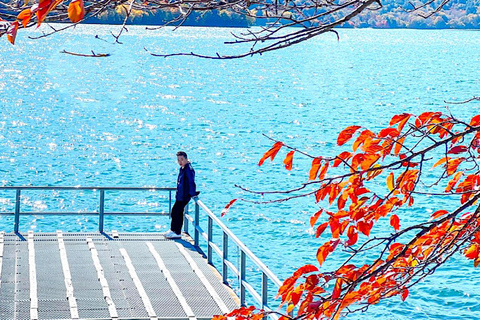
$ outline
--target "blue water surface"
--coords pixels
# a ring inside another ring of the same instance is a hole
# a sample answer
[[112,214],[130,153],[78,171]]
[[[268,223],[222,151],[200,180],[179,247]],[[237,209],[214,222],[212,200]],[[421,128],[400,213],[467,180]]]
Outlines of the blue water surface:
[[[460,101],[479,94],[480,33],[471,31],[368,30],[340,30],[340,41],[333,35],[326,35],[280,51],[239,60],[217,61],[187,57],[165,58],[152,57],[144,48],[157,53],[185,52],[210,53],[230,53],[247,48],[227,47],[222,42],[232,39],[230,34],[242,29],[187,28],[147,31],[142,26],[130,27],[121,39],[124,44],[114,44],[110,32],[118,33],[119,26],[81,26],[36,41],[29,38],[50,30],[47,25],[37,30],[20,30],[15,47],[0,38],[0,185],[105,186],[151,186],[174,187],[178,169],[175,152],[185,150],[193,162],[202,199],[217,215],[232,198],[262,199],[241,191],[235,184],[259,191],[279,190],[295,186],[307,180],[310,160],[295,155],[293,171],[287,172],[281,162],[284,150],[274,162],[258,167],[257,162],[272,143],[264,134],[316,155],[333,155],[339,152],[335,136],[347,125],[360,124],[373,130],[387,126],[392,115],[404,112],[447,111],[445,101]],[[282,280],[304,263],[315,263],[315,251],[329,236],[316,240],[307,220],[318,208],[313,198],[302,198],[279,204],[260,205],[242,202],[236,204],[223,220]],[[353,314],[352,319],[367,319],[380,316],[386,319],[480,319],[480,277],[471,262],[457,255],[435,274],[411,289],[409,298],[404,302],[396,297],[371,308],[367,314]],[[21,208],[28,211],[96,211],[98,204],[96,192],[63,192],[39,191],[24,193]],[[98,221],[90,216],[42,216],[22,217],[21,231],[94,231]],[[106,199],[106,210],[163,212],[168,204],[166,194],[112,193]],[[116,217],[107,219],[106,229],[124,231],[166,231],[169,219],[158,217],[136,218]],[[417,209],[403,213],[402,224],[414,223],[440,207],[450,208],[457,203],[450,199],[431,200],[425,197],[417,200]],[[456,117],[467,119],[479,112],[478,103],[449,106]],[[0,194],[0,209],[5,212],[14,210],[14,194],[3,190]],[[63,54],[62,50],[80,53],[109,53],[109,58],[84,58]],[[0,229],[11,232],[14,224],[10,216],[0,217]],[[342,258],[341,254],[323,267],[329,268]]]

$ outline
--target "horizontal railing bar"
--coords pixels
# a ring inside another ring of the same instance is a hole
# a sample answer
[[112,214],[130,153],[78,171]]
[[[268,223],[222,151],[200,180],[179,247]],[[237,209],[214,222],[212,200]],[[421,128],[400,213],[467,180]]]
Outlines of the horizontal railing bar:
[[225,260],[225,264],[230,268],[230,270],[234,272],[234,273],[238,278],[239,272],[235,265],[231,262],[227,260]]
[[222,251],[215,243],[211,242],[209,244],[212,249],[220,256],[218,257],[222,257],[223,253]]
[[174,191],[177,189],[170,187],[97,187],[65,186],[0,186],[0,190],[101,190],[124,191]]
[[[98,217],[99,213],[97,212],[21,212],[20,215],[97,215]],[[159,215],[164,216],[169,215],[169,212],[105,212],[104,215],[140,215],[144,216]],[[15,213],[13,212],[0,212],[0,215],[15,215]]]
[[268,278],[270,278],[277,287],[281,287],[282,283],[278,278],[259,258],[255,256],[251,250],[247,248],[245,244],[238,239],[229,228],[227,228],[223,222],[215,215],[213,213],[201,200],[197,200],[197,204],[203,209],[228,236],[232,240],[234,241],[241,251],[243,251],[260,269],[262,271],[266,274]]

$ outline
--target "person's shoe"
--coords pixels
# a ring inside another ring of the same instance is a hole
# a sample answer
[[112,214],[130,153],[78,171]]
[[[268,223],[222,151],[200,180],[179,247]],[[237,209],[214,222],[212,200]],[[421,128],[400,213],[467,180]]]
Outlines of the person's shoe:
[[177,239],[181,238],[181,234],[177,234],[171,230],[167,231],[164,235],[165,238],[170,239]]

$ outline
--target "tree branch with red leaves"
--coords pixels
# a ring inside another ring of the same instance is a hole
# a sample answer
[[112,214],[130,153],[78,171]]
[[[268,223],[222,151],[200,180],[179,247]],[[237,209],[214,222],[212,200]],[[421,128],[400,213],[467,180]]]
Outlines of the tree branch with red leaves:
[[[283,315],[283,319],[336,319],[351,313],[365,310],[384,299],[399,295],[404,301],[409,293],[409,288],[434,272],[454,254],[461,253],[477,267],[480,263],[480,209],[478,202],[480,195],[480,169],[477,160],[480,156],[480,114],[465,122],[442,112],[425,112],[419,115],[406,113],[393,116],[388,127],[374,132],[355,124],[341,131],[337,139],[338,146],[342,147],[351,142],[351,150],[344,151],[335,156],[313,156],[277,140],[259,161],[262,166],[267,159],[274,160],[283,148],[288,151],[284,161],[288,171],[292,168],[294,155],[313,158],[308,175],[308,181],[293,189],[273,191],[254,191],[241,187],[245,191],[265,197],[280,195],[280,199],[257,201],[262,203],[287,201],[291,199],[313,195],[320,209],[310,217],[310,226],[316,230],[315,237],[330,234],[330,239],[321,245],[316,252],[316,263],[301,267],[290,277],[285,280],[277,293],[282,305],[287,305],[287,313]],[[446,207],[436,211],[429,217],[418,217],[419,223],[401,228],[401,217],[414,208],[416,197],[427,193],[432,188],[436,190],[432,194],[438,197],[451,196],[457,208],[449,211]],[[336,270],[319,270],[331,254],[341,249],[350,255]],[[380,221],[386,219],[392,229],[385,234],[374,236],[374,228]],[[247,316],[234,312],[230,315],[242,319],[249,319],[263,315],[262,310],[250,309]],[[434,182],[423,173],[427,170],[435,175]],[[365,263],[365,257],[373,257]],[[241,199],[247,201],[258,202],[250,199]],[[295,309],[294,315],[287,314]]]

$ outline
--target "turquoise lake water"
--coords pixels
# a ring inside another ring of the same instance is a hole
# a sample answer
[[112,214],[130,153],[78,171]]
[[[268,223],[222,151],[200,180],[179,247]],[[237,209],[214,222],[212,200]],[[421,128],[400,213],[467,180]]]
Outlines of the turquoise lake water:
[[[176,30],[146,31],[142,26],[131,27],[116,45],[95,38],[95,34],[111,42],[110,31],[118,32],[118,26],[80,26],[76,29],[38,40],[28,39],[42,31],[19,31],[16,47],[0,38],[0,185],[109,186],[151,186],[174,187],[178,169],[175,152],[185,150],[193,162],[202,199],[217,215],[232,198],[258,199],[235,188],[235,184],[262,191],[283,189],[297,185],[308,178],[309,160],[295,157],[293,171],[287,172],[282,166],[283,150],[274,162],[258,167],[257,162],[272,143],[262,133],[317,155],[332,155],[340,152],[335,143],[338,132],[348,125],[360,124],[371,129],[387,126],[391,116],[402,112],[445,111],[446,101],[464,100],[480,94],[478,71],[480,67],[480,33],[472,31],[363,30],[340,30],[340,42],[331,34],[281,51],[235,61],[213,61],[186,57],[165,59],[152,57],[143,48],[156,52],[229,53],[236,49],[221,44],[241,29],[187,28]],[[316,248],[329,238],[315,239],[307,219],[318,209],[311,197],[273,205],[255,205],[243,202],[236,204],[223,220],[282,280],[304,263],[315,263]],[[466,259],[456,256],[434,275],[412,289],[406,303],[396,297],[371,308],[368,313],[352,315],[352,319],[367,319],[379,316],[388,319],[480,319],[480,275]],[[96,211],[98,194],[90,193],[29,192],[22,199],[22,209],[30,211]],[[22,217],[21,231],[94,231],[97,225],[95,218],[85,216],[47,217]],[[154,193],[147,195],[114,193],[106,200],[107,210],[131,210],[166,211],[165,195]],[[106,229],[124,231],[164,231],[168,229],[168,219],[159,217],[137,218],[107,218]],[[431,200],[418,198],[416,209],[400,216],[405,226],[441,207],[455,206],[451,199]],[[480,112],[478,103],[449,106],[457,117],[467,119]],[[0,192],[0,210],[13,212],[14,198],[13,192]],[[110,53],[109,58],[81,58],[63,54],[62,50],[83,53]],[[12,231],[13,219],[3,216],[0,221],[0,230]],[[326,269],[334,265],[333,261],[325,265]]]

